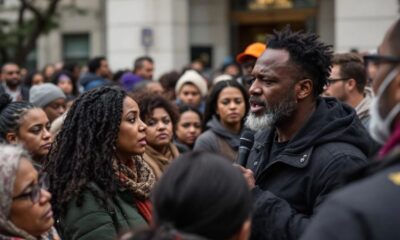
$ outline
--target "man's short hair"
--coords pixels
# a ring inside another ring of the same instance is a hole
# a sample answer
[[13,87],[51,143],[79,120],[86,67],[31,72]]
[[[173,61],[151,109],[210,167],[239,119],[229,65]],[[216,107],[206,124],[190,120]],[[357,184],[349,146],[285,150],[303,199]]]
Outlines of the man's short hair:
[[319,96],[323,91],[324,86],[327,84],[327,79],[330,75],[332,51],[331,45],[327,45],[321,42],[316,34],[312,33],[305,33],[301,31],[295,32],[291,30],[290,26],[286,26],[283,30],[279,31],[274,30],[273,34],[269,38],[267,42],[268,49],[283,49],[288,51],[290,57],[289,62],[292,62],[300,68],[301,79],[296,79],[299,80],[307,78],[312,79],[313,85],[313,93],[314,97]]
[[342,53],[340,54],[334,54],[334,55],[332,59],[332,65],[338,65],[340,68],[340,77],[343,78],[351,78],[355,80],[356,82],[356,86],[359,93],[363,93],[367,81],[365,68],[363,62],[361,58],[358,54],[354,53]]
[[1,66],[1,72],[3,72],[5,67],[9,65],[15,65],[19,67],[19,65],[13,62],[7,62],[2,65]]
[[143,68],[145,60],[146,61],[147,61],[151,63],[153,63],[153,59],[151,57],[147,56],[143,56],[138,58],[137,58],[134,63],[134,72],[138,70],[139,69]]
[[103,56],[98,56],[100,57],[97,57],[90,59],[87,66],[88,66],[88,71],[92,73],[94,73],[99,69],[101,65],[101,61],[105,60],[107,59]]

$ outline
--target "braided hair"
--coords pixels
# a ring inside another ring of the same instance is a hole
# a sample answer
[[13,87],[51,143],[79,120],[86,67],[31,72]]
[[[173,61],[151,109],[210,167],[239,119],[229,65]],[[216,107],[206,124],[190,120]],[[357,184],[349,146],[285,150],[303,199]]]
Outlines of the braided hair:
[[17,133],[19,129],[20,125],[20,121],[23,116],[31,109],[35,108],[31,103],[25,102],[12,102],[12,100],[8,94],[5,93],[0,95],[0,138],[2,142],[8,142],[6,138],[7,133],[13,132]]
[[[115,182],[112,164],[112,160],[121,122],[123,107],[123,101],[126,96],[126,92],[120,88],[114,87],[101,87],[85,93],[76,100],[69,111],[67,115],[62,128],[56,138],[50,151],[46,168],[51,181],[50,190],[53,195],[52,201],[56,218],[64,213],[67,204],[71,199],[75,199],[78,206],[82,206],[83,198],[82,191],[86,188],[93,193],[100,204],[106,205],[107,200],[112,198],[115,191]],[[88,188],[88,182],[93,182],[97,184],[99,188],[103,190],[105,197],[101,198],[94,189]]]

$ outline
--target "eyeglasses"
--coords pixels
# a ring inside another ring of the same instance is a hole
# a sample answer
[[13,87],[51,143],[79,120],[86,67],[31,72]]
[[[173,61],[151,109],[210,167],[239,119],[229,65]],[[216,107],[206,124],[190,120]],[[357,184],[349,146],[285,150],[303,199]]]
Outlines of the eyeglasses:
[[327,78],[327,86],[328,86],[335,83],[335,82],[342,81],[346,81],[352,78],[339,78],[333,79],[329,78],[328,80]]
[[27,193],[23,193],[15,197],[13,197],[13,200],[17,200],[30,199],[34,205],[35,204],[38,203],[41,197],[41,190],[43,189],[47,190],[49,185],[47,175],[42,175],[39,180],[38,183],[31,186],[31,191]]

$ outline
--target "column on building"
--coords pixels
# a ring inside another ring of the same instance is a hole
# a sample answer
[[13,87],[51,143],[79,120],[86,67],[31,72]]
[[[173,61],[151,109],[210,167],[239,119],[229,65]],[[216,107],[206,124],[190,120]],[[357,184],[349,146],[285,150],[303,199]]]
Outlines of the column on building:
[[[107,55],[111,67],[113,71],[127,68],[132,69],[134,60],[139,56],[148,55],[155,60],[155,78],[168,71],[175,69],[180,69],[189,62],[188,17],[188,5],[187,0],[108,0],[106,8],[107,12],[106,29],[107,27]],[[146,33],[153,36],[153,44],[147,48],[143,46],[142,37],[143,29],[148,29]]]

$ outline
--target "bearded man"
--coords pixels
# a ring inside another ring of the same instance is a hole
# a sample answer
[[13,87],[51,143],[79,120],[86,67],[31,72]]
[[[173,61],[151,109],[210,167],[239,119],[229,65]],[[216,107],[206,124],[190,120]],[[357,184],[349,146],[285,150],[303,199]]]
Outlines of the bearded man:
[[291,31],[288,27],[279,32],[275,31],[267,43],[268,47],[257,61],[252,73],[254,77],[249,90],[251,110],[246,122],[248,128],[257,131],[254,144],[247,162],[247,169],[241,168],[254,196],[255,204],[253,215],[251,239],[298,239],[308,224],[310,218],[329,194],[340,186],[342,174],[354,168],[366,164],[372,148],[372,140],[352,108],[332,98],[324,98],[320,96],[330,74],[332,52],[330,47],[320,42],[317,35]]

